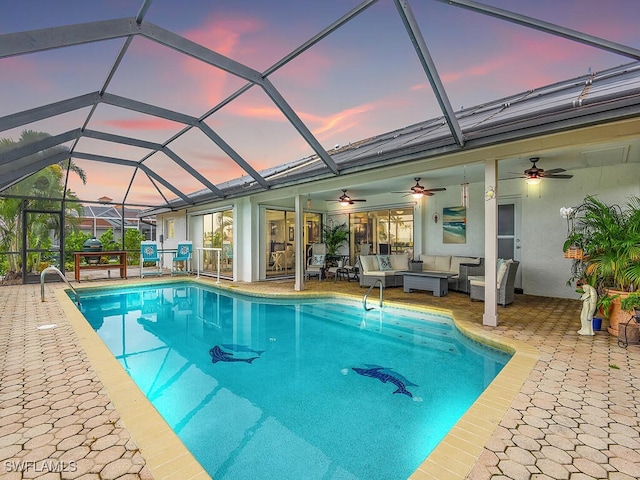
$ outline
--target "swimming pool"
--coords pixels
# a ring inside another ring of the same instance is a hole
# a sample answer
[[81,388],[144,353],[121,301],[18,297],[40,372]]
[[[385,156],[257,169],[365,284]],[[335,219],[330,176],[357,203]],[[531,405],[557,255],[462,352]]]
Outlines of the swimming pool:
[[432,315],[427,323],[425,314],[398,309],[364,312],[359,302],[312,300],[299,302],[248,297],[189,282],[83,293],[82,312],[114,355],[203,466],[216,479],[247,478],[247,472],[259,472],[260,478],[407,478],[487,386],[508,360],[509,355],[465,339],[446,316]]

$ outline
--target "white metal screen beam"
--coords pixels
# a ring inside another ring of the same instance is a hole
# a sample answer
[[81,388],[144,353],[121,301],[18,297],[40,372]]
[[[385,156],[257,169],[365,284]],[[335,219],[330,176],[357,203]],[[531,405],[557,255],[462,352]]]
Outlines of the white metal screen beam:
[[153,24],[146,22],[137,23],[134,18],[119,19],[103,21],[0,35],[0,58],[31,53],[57,48],[134,35],[141,35],[149,39],[256,84],[260,85],[289,121],[327,166],[335,173],[339,173],[335,163],[302,121],[270,82],[265,88],[266,80],[261,73],[229,58]]
[[139,139],[91,130],[83,130],[82,136],[95,139],[117,143],[139,147],[164,153],[176,163],[210,190],[217,195],[222,197],[226,195],[205,177],[169,148],[164,145]]
[[578,31],[567,28],[548,22],[495,7],[494,7],[470,0],[434,0],[439,2],[463,8],[531,28],[579,42],[588,45],[637,60],[640,60],[640,50],[632,47],[614,42]]
[[413,44],[420,61],[431,85],[433,91],[456,144],[461,147],[465,145],[462,131],[454,111],[451,105],[433,60],[429,52],[419,27],[416,21],[408,1],[394,0],[398,11],[407,32]]
[[59,152],[46,157],[34,157],[30,159],[25,159],[25,161],[19,164],[13,162],[0,167],[0,178],[3,178],[0,182],[0,191],[10,187],[24,178],[29,176],[52,164],[58,163],[69,158],[69,152]]
[[0,118],[0,132],[13,128],[19,127],[33,122],[41,120],[96,104],[101,100],[98,92],[95,92],[83,95],[60,101],[8,115]]
[[78,152],[73,152],[71,155],[72,158],[78,158],[93,161],[108,163],[138,168],[145,172],[148,176],[156,180],[170,190],[188,204],[192,205],[193,201],[185,194],[165,179],[161,177],[148,167],[135,161],[100,155]]

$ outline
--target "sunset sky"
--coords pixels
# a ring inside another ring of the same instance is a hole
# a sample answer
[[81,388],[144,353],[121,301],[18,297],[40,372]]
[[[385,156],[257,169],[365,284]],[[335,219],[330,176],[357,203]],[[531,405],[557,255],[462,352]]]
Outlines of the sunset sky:
[[[272,75],[268,77],[325,149],[345,144],[442,115],[392,0],[381,0]],[[631,59],[432,0],[411,0],[411,6],[454,109],[468,107],[585,74],[628,63]],[[272,0],[266,1],[154,0],[144,19],[261,72],[360,3],[354,0]],[[242,80],[141,37],[134,39],[107,92],[199,117],[246,83]],[[125,40],[117,39],[0,60],[0,117],[101,89]],[[314,153],[260,88],[254,87],[205,121],[257,170],[308,156]],[[638,0],[486,0],[486,4],[509,10],[640,49]],[[143,0],[0,0],[0,34],[101,20],[136,16]],[[183,129],[183,125],[101,103],[87,128],[162,143]],[[168,145],[215,184],[241,176],[243,171],[199,131],[193,129]],[[120,202],[134,172],[131,168],[81,160],[75,161],[88,172],[88,187],[73,178],[70,187],[81,199],[93,200],[106,195]],[[0,133],[0,137],[18,139],[23,129],[43,131],[55,135],[82,126],[90,113],[88,108]],[[82,138],[75,150],[138,161],[147,156],[148,150]],[[164,154],[155,154],[146,161],[188,194],[204,186],[184,173]],[[147,178],[137,174],[127,202],[159,203],[158,193]],[[160,187],[169,199],[175,195]]]

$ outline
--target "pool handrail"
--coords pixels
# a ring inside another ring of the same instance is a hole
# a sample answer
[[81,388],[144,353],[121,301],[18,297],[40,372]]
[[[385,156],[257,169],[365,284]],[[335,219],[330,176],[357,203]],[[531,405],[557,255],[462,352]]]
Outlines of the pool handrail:
[[365,311],[371,310],[374,308],[368,308],[367,305],[367,299],[369,294],[374,287],[378,284],[379,284],[380,292],[379,305],[381,309],[383,305],[383,284],[381,280],[380,279],[376,279],[366,292],[363,298],[363,307]]
[[79,294],[75,289],[69,282],[63,274],[57,267],[53,266],[49,266],[44,269],[41,273],[41,301],[44,302],[45,300],[44,287],[44,283],[45,275],[50,272],[56,272],[60,277],[69,287],[75,294],[76,300],[77,305],[80,305],[80,298]]

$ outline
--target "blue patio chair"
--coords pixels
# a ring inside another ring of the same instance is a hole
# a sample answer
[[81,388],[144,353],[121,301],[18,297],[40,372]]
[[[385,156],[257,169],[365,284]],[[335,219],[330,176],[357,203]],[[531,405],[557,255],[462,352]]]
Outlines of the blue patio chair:
[[172,260],[172,266],[171,275],[189,274],[189,266],[188,264],[191,258],[192,254],[193,246],[191,241],[183,241],[178,243],[177,249]]
[[[159,255],[157,242],[153,241],[142,241],[140,247],[140,277],[144,278],[145,275],[162,275],[161,264],[161,260]],[[153,270],[145,272],[145,263],[150,266],[154,266]],[[154,265],[149,265],[151,263]]]

